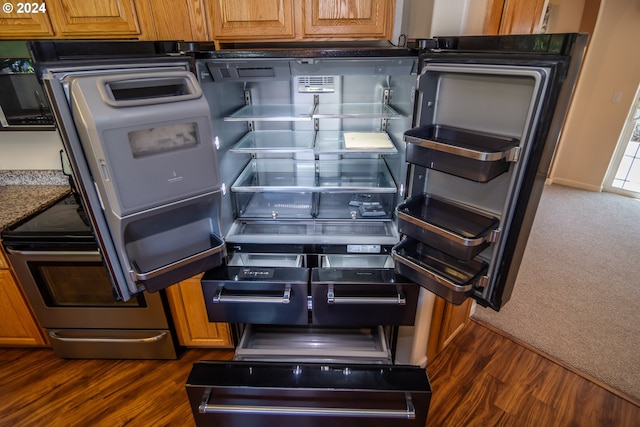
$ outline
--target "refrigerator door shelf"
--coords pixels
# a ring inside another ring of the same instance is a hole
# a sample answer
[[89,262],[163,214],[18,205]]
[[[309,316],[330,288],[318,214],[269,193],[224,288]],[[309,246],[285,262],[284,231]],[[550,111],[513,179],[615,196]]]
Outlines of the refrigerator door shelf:
[[517,161],[519,152],[518,139],[485,133],[465,130],[457,128],[439,125],[430,125],[405,131],[404,138],[407,143],[407,161],[416,164],[478,182],[487,182],[508,170],[511,162]]
[[461,261],[413,239],[407,238],[396,245],[393,249],[393,257],[396,262],[395,269],[397,273],[433,292],[457,306],[473,293],[474,289],[485,285],[488,264],[480,260]]
[[435,197],[427,194],[420,194],[408,199],[397,207],[398,228],[399,232],[424,243],[461,260],[471,260],[497,239],[499,222],[497,218],[484,215],[452,201]]

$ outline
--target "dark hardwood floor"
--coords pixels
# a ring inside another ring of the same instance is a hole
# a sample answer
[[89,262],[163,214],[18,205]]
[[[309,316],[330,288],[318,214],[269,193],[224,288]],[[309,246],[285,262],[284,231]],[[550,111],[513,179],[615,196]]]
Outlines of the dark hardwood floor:
[[[640,408],[472,320],[452,342],[428,367],[433,393],[427,425],[432,426],[636,426],[640,426]],[[194,426],[185,391],[184,384],[193,362],[205,359],[230,359],[231,351],[193,349],[186,351],[178,361],[80,360],[66,360],[55,358],[51,350],[0,348],[0,426]]]

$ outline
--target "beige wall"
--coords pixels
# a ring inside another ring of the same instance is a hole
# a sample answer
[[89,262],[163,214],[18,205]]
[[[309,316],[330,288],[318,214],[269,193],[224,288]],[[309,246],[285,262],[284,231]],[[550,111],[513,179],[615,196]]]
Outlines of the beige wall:
[[[640,36],[640,0],[603,0],[569,112],[550,175],[551,182],[596,191],[601,191],[606,172],[615,149],[629,110],[633,103],[636,90],[640,81],[640,57],[638,47]],[[619,100],[615,99],[618,92]]]

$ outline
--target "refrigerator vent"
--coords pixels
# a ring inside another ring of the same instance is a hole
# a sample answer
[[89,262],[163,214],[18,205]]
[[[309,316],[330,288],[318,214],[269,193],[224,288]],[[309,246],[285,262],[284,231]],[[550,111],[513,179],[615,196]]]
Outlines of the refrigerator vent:
[[335,84],[333,76],[298,76],[298,92],[303,93],[331,93],[335,91]]

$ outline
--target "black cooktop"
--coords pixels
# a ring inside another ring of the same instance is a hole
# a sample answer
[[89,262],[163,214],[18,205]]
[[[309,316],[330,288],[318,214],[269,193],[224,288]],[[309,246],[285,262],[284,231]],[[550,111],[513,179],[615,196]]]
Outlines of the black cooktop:
[[15,243],[37,245],[53,243],[86,243],[92,246],[96,245],[93,232],[85,212],[76,195],[71,194],[43,211],[39,212],[7,230],[2,233],[2,240],[5,245]]

